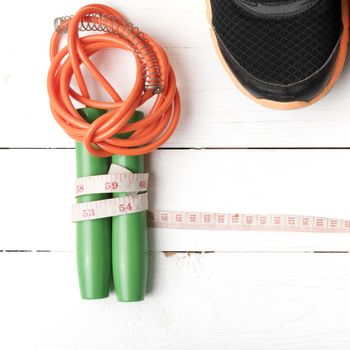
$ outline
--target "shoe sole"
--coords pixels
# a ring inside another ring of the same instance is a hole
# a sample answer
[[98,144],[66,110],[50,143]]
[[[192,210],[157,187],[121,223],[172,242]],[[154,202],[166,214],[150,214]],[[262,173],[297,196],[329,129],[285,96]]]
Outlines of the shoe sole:
[[210,27],[210,32],[215,49],[217,54],[227,73],[241,92],[257,103],[267,108],[289,110],[303,108],[311,105],[317,102],[329,93],[338,79],[343,69],[347,54],[349,38],[349,0],[342,0],[342,15],[343,31],[340,43],[339,51],[336,60],[330,80],[319,94],[309,101],[303,101],[281,102],[265,99],[260,99],[256,97],[247,90],[242,85],[236,77],[231,71],[223,56],[219,47],[217,38],[212,26],[212,9],[210,0],[206,0],[207,8],[207,16]]

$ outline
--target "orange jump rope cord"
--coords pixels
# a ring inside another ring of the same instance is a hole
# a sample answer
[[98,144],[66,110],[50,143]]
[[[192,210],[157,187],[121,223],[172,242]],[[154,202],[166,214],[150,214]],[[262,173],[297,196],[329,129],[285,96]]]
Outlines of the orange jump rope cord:
[[[146,154],[156,149],[172,135],[178,123],[180,112],[180,100],[174,72],[163,49],[149,36],[140,32],[125,20],[123,16],[115,10],[105,5],[94,4],[83,7],[72,17],[67,18],[63,25],[68,27],[68,35],[67,46],[59,50],[60,39],[62,35],[58,30],[53,34],[50,47],[51,66],[49,70],[47,83],[51,110],[57,122],[65,131],[70,136],[77,141],[83,142],[86,149],[94,156],[105,157],[115,154],[132,156]],[[128,97],[123,101],[112,86],[94,65],[89,57],[99,51],[107,48],[118,48],[130,51],[135,55],[137,73],[134,85]],[[101,85],[110,96],[114,102],[98,101],[91,99],[80,68],[83,63],[90,73]],[[149,113],[140,121],[128,123],[135,110],[156,94],[151,84],[147,89],[147,78],[158,75],[161,88]],[[90,124],[85,121],[76,110],[71,100],[73,99],[88,107],[106,109],[106,113]],[[100,29],[101,24],[107,33],[101,34],[95,34],[79,37],[79,28]],[[73,90],[70,86],[73,75],[79,87],[80,93]],[[115,138],[114,135],[133,131],[128,139]]]

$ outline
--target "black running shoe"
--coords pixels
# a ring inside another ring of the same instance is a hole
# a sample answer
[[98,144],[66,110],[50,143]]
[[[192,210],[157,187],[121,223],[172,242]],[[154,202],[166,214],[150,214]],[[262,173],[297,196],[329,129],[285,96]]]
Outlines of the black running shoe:
[[330,91],[341,73],[346,57],[349,34],[349,25],[348,0],[208,0],[208,6],[209,18],[212,25],[212,34],[217,51],[231,77],[242,91],[257,102],[267,107],[289,109],[303,107],[316,102]]

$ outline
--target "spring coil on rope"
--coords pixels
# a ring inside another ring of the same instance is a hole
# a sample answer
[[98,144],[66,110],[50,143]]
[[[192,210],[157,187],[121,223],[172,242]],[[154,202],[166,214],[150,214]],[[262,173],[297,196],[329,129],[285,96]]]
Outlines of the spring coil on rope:
[[[55,30],[50,41],[50,56],[51,64],[48,72],[47,85],[52,114],[57,122],[67,134],[77,142],[81,142],[90,154],[97,157],[109,157],[114,154],[132,156],[147,154],[157,149],[169,139],[175,130],[180,118],[181,103],[174,70],[164,49],[148,34],[142,32],[128,21],[116,10],[105,5],[94,4],[85,6],[73,16],[58,17],[54,22]],[[122,49],[131,52],[136,60],[136,74],[133,86],[127,97],[123,99],[90,59],[94,53],[110,48]],[[109,96],[112,101],[106,101],[92,98],[80,67],[84,67]],[[80,106],[105,110],[106,112],[90,124],[78,113],[76,103]],[[132,121],[132,115],[149,101],[147,112],[141,120]],[[90,35],[79,35],[79,31],[94,32]],[[62,33],[67,33],[66,45],[59,45],[64,43]],[[128,138],[115,136],[129,134]],[[77,87],[73,87],[74,79]]]
[[[119,18],[112,15],[96,13],[85,15],[79,22],[78,28],[80,32],[89,31],[98,31],[113,34],[118,36],[129,42],[130,45],[140,60],[143,66],[143,72],[144,86],[145,90],[153,90],[154,94],[158,94],[162,92],[162,84],[161,71],[157,57],[147,39],[146,35],[131,23],[123,18]],[[70,16],[63,16],[55,18],[54,23],[54,28],[57,33],[64,33],[68,32],[70,22],[73,17],[72,15]]]

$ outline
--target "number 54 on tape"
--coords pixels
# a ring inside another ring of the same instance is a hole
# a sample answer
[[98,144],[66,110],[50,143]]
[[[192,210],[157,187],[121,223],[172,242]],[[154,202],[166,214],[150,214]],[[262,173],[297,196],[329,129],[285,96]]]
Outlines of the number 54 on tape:
[[125,196],[117,198],[111,198],[109,199],[77,204],[73,205],[72,212],[72,221],[75,222],[110,217],[129,214],[148,210],[148,204],[147,193],[143,193],[135,196]]

